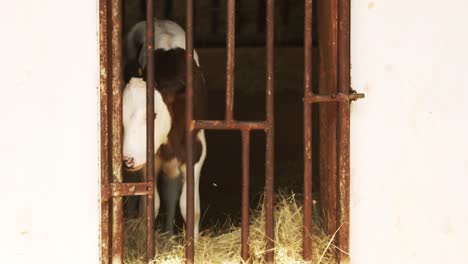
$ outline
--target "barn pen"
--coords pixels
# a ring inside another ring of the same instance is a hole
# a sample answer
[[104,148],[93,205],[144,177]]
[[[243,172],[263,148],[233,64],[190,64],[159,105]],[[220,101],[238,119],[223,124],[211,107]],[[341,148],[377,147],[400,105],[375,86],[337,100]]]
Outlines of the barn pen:
[[[168,238],[157,232],[155,237],[154,201],[156,201],[156,216],[159,211],[159,199],[158,190],[164,194],[163,179],[154,174],[160,143],[147,136],[146,169],[142,176],[132,178],[122,167],[122,161],[130,169],[135,159],[122,152],[122,91],[125,87],[123,73],[145,78],[147,88],[146,135],[153,135],[158,128],[153,121],[160,115],[152,110],[161,103],[153,88],[160,89],[154,74],[154,54],[160,47],[158,35],[153,22],[153,17],[169,19],[185,25],[185,42],[182,47],[186,55],[184,79],[180,81],[185,84],[185,139],[186,153],[192,153],[194,147],[193,132],[199,129],[206,130],[208,150],[207,159],[198,185],[199,173],[194,175],[194,157],[186,154],[186,176],[181,178],[186,188],[186,211],[181,208],[185,221],[184,239],[178,238],[184,251],[186,264],[197,260],[195,253],[202,244],[209,245],[207,237],[223,236],[219,223],[240,219],[240,234],[231,236],[240,247],[233,259],[256,263],[261,261],[282,263],[281,245],[292,244],[278,238],[288,236],[295,241],[300,237],[301,244],[294,243],[294,257],[288,261],[318,261],[324,258],[346,261],[349,248],[349,102],[364,97],[350,90],[349,63],[349,0],[343,0],[318,4],[310,0],[305,0],[301,5],[289,3],[276,3],[272,0],[252,2],[230,0],[223,4],[214,0],[207,9],[206,3],[186,1],[185,16],[181,16],[183,1],[144,1],[100,0],[101,44],[101,116],[102,128],[102,263],[132,262],[123,252],[141,252],[141,241],[145,241],[147,262],[164,256],[164,246]],[[140,69],[127,71],[128,56],[123,49],[122,40],[135,23],[145,18],[145,41],[140,42]],[[194,62],[199,60],[208,88],[208,119],[195,119],[193,110]],[[142,220],[123,220],[132,218],[132,196],[146,196],[145,232],[141,232]],[[203,212],[200,241],[194,239],[198,232],[198,187]],[[285,212],[301,215],[300,222],[277,218]],[[124,241],[135,246],[140,245],[140,249],[124,249]],[[234,232],[231,226],[225,226],[224,233]],[[282,199],[275,199],[275,193],[283,193]],[[163,215],[172,209],[163,206]],[[198,261],[210,261],[202,256],[198,256]],[[176,35],[163,36],[164,42]],[[260,203],[259,211],[250,211]],[[141,254],[133,254],[136,259],[141,260]],[[234,161],[242,156],[241,165]],[[183,226],[179,218],[175,225]],[[321,238],[313,238],[317,232]]]

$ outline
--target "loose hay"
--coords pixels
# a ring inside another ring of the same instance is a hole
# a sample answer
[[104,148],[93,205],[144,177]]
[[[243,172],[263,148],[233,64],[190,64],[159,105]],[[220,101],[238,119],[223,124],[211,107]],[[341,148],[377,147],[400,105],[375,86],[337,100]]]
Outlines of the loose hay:
[[[279,194],[275,208],[275,263],[307,263],[302,260],[302,208],[294,195]],[[195,246],[195,263],[217,264],[222,263],[241,263],[240,253],[241,243],[240,244],[241,228],[229,222],[224,225],[215,229],[203,231]],[[125,221],[125,264],[145,264],[145,224],[143,219],[131,219]],[[176,264],[183,264],[185,251],[183,242],[184,234],[170,238],[165,238],[163,234],[158,234],[156,243],[157,253],[153,263]],[[260,206],[255,210],[251,212],[250,237],[250,263],[264,263],[263,258],[265,253],[263,236],[264,232],[264,209]],[[333,238],[326,236],[316,223],[314,230],[313,241],[313,263],[333,264],[338,263],[332,254]]]

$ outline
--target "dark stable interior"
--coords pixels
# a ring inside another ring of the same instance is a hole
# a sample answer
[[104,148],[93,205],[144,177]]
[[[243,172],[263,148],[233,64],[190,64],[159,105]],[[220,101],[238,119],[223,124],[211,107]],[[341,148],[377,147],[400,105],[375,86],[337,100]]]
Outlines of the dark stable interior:
[[[303,76],[304,72],[303,45],[303,1],[284,0],[276,2],[275,27],[275,167],[275,190],[289,193],[294,192],[299,199],[302,193],[303,169]],[[265,71],[266,67],[265,48],[265,1],[236,1],[236,40],[234,118],[243,121],[259,121],[265,119]],[[240,220],[242,163],[241,148],[241,131],[231,131],[207,130],[206,134],[208,149],[200,181],[200,192],[202,216],[201,221],[201,230],[224,222],[229,218],[236,223]],[[198,52],[208,88],[208,98],[209,120],[223,120],[225,115],[226,46],[226,0],[194,1],[195,48]],[[265,177],[265,132],[254,130],[251,134],[250,165],[250,208],[256,208],[261,200]],[[185,0],[155,0],[155,13],[157,18],[174,20],[185,29]],[[144,1],[124,1],[124,34],[136,23],[145,19],[145,10]],[[313,107],[313,163],[318,164],[318,121],[317,108]],[[125,216],[130,217],[137,214],[135,203],[137,199],[133,197],[125,200]],[[313,166],[314,183],[314,197],[319,189],[318,166]],[[184,222],[177,211],[177,226],[182,227]],[[316,34],[314,34],[314,50],[313,57],[317,58],[317,52]],[[164,204],[162,201],[158,222],[164,215]],[[138,178],[126,176],[125,181],[138,181]],[[318,63],[314,61],[314,74],[318,71],[317,67]],[[314,78],[314,89],[317,89],[317,78]]]

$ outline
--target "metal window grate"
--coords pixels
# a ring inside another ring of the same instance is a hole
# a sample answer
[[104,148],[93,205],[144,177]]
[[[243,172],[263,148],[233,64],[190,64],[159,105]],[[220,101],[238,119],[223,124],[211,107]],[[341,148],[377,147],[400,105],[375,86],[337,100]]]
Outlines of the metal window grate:
[[[101,263],[123,263],[123,196],[146,195],[147,260],[149,261],[155,256],[155,242],[153,229],[154,171],[154,137],[147,137],[147,158],[145,183],[122,183],[122,92],[123,88],[122,65],[122,0],[100,0],[100,51],[101,149]],[[186,17],[186,129],[187,153],[192,153],[193,143],[193,129],[240,130],[242,137],[242,210],[241,255],[243,260],[247,261],[249,257],[248,237],[249,233],[249,200],[250,136],[251,130],[264,130],[266,134],[265,159],[266,176],[265,181],[265,262],[274,263],[274,220],[273,216],[274,168],[274,21],[274,0],[266,0],[265,20],[266,44],[266,120],[253,122],[236,120],[233,114],[234,106],[234,69],[236,19],[235,14],[236,0],[228,0],[227,17],[227,32],[226,97],[225,120],[193,120],[193,10],[193,0],[187,0]],[[338,88],[336,93],[316,94],[312,93],[312,42],[313,38],[312,17],[313,0],[305,0],[304,11],[304,150],[304,224],[303,259],[311,260],[312,238],[312,104],[330,102],[337,104],[336,162],[338,183],[337,222],[343,223],[338,233],[338,247],[345,251],[349,250],[349,148],[350,102],[365,96],[351,92],[349,72],[350,68],[349,53],[350,28],[349,0],[334,0],[335,5],[330,5],[330,12],[336,15],[338,28],[331,30],[336,33],[337,43],[336,83]],[[153,0],[146,0],[146,41],[148,69],[147,82],[147,135],[154,135],[154,98],[153,57],[154,46],[153,13]],[[194,167],[192,155],[187,155],[187,208],[186,231],[186,263],[194,263]]]

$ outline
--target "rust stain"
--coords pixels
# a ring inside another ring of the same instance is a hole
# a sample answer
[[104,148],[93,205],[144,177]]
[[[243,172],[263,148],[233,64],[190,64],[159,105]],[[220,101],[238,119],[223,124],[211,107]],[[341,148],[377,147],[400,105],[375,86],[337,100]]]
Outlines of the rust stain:
[[227,121],[233,120],[234,96],[233,92],[234,88],[234,80],[235,58],[235,0],[228,0],[227,17],[227,37],[226,41],[227,45],[227,53],[226,76],[226,112],[225,116]]
[[192,122],[194,128],[199,129],[225,130],[266,130],[268,127],[268,123],[261,121],[253,122],[237,121],[215,120],[197,120]]
[[193,131],[190,130],[193,120],[193,0],[187,0],[186,3],[186,89],[185,93],[186,97],[185,112],[185,127],[187,128],[185,133],[186,145],[186,153],[188,153],[186,161],[186,220],[185,224],[186,230],[186,242],[185,255],[187,264],[193,264],[195,259],[194,240],[194,221],[195,217],[194,212],[195,205],[194,200],[195,200],[194,191],[194,166],[193,155],[189,154],[193,152],[193,139],[192,135]]

